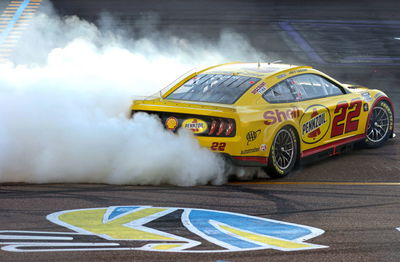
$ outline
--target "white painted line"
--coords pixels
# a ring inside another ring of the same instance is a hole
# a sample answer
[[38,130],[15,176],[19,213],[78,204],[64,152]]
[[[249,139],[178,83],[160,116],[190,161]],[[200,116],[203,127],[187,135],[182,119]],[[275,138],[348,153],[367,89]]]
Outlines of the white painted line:
[[[0,235],[0,239],[3,240],[73,240],[73,237],[59,237],[41,236],[23,235]],[[0,243],[2,243],[1,241]]]

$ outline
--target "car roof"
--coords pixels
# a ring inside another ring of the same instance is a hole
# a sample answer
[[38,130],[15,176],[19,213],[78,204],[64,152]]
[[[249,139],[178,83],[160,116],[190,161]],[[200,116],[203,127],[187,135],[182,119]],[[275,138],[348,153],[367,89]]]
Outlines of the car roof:
[[233,63],[223,64],[207,68],[197,73],[214,74],[235,74],[256,77],[264,78],[275,74],[281,72],[291,69],[298,68],[311,68],[308,66],[301,66],[285,64],[263,63],[245,63],[235,62]]

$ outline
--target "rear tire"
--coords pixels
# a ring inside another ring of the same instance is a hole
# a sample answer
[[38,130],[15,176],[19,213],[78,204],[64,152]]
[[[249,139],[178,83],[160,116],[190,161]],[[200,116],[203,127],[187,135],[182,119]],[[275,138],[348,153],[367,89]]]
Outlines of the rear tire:
[[268,165],[265,170],[270,178],[281,178],[287,175],[293,168],[296,162],[298,155],[298,141],[297,137],[293,128],[286,126],[279,130],[275,137],[271,146],[270,155],[268,161]]
[[368,123],[366,135],[364,142],[365,145],[370,148],[376,148],[382,146],[389,138],[393,132],[393,124],[394,120],[393,117],[393,113],[390,105],[385,101],[380,101],[372,110],[370,118]]

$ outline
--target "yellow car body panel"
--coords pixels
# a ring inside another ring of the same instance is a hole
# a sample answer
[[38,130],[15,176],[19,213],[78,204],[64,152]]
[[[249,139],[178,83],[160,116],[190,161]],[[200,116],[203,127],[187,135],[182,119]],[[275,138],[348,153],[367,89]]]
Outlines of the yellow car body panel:
[[[384,99],[390,101],[384,93],[378,90],[372,90],[356,86],[342,84],[321,72],[310,67],[286,65],[247,63],[230,63],[205,69],[187,76],[164,92],[160,93],[160,97],[146,100],[138,100],[133,102],[131,109],[133,113],[140,111],[166,116],[179,114],[179,121],[173,120],[172,124],[179,128],[176,123],[186,121],[184,126],[192,128],[200,126],[205,130],[210,130],[210,123],[200,123],[203,116],[211,118],[233,119],[235,123],[235,135],[231,137],[208,136],[195,134],[200,145],[218,153],[223,153],[242,162],[238,164],[266,166],[274,137],[281,128],[289,125],[295,129],[299,140],[299,157],[305,157],[328,149],[332,149],[332,154],[341,153],[335,151],[337,146],[365,138],[367,124],[372,106],[379,100]],[[225,104],[168,99],[168,96],[189,80],[201,74],[213,74],[234,75],[259,78],[260,80],[256,82],[232,104]],[[269,89],[284,81],[290,81],[297,75],[312,74],[320,77],[339,87],[345,93],[312,99],[299,99],[291,102],[271,103],[262,97]],[[164,124],[168,120],[163,119]]]

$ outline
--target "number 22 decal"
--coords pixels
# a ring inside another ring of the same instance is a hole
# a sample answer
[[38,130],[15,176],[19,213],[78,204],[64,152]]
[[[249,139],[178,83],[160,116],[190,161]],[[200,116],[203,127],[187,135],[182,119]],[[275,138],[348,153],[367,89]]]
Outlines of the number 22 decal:
[[[334,112],[335,116],[333,120],[331,133],[331,137],[337,136],[354,131],[358,129],[359,119],[353,119],[360,115],[362,104],[362,100],[354,100],[349,103],[344,102],[337,104]],[[339,123],[345,120],[346,119],[346,123]],[[347,115],[347,120],[346,117]]]
[[226,146],[226,143],[222,142],[221,143],[215,142],[213,142],[210,148],[212,149],[210,150],[217,151],[224,151]]

